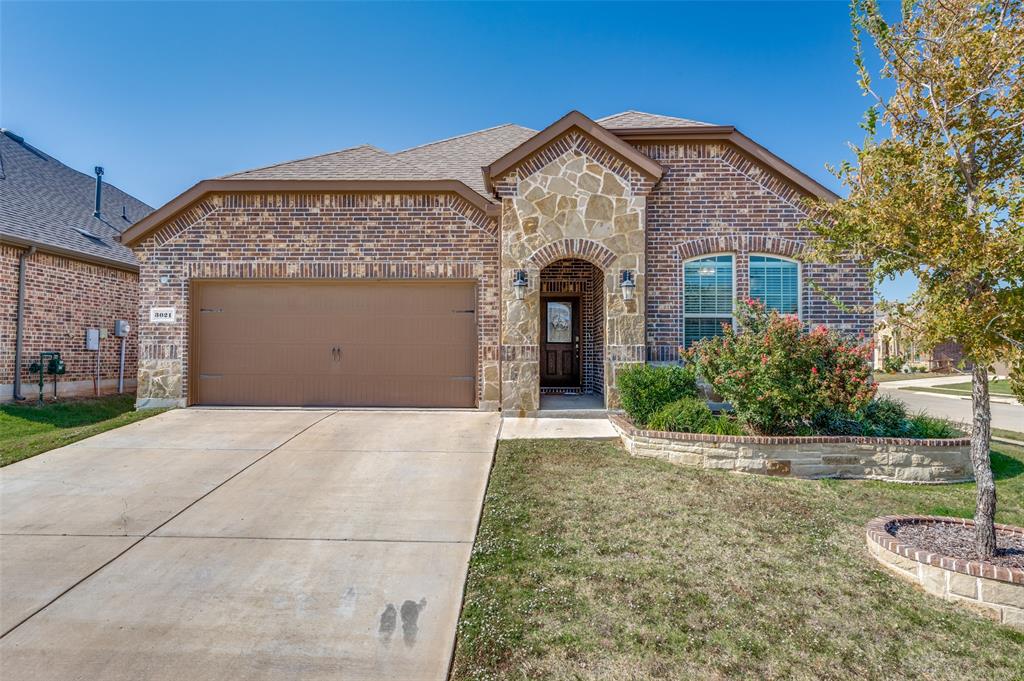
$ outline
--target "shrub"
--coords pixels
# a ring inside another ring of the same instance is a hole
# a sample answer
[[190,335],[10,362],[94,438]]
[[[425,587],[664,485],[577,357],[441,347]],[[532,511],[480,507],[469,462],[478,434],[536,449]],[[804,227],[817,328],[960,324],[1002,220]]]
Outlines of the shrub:
[[651,429],[664,431],[700,433],[706,432],[714,417],[709,407],[702,398],[694,397],[687,397],[665,405],[652,416],[648,424]]
[[960,437],[964,434],[947,420],[940,418],[930,416],[924,413],[920,413],[913,416],[908,419],[908,436],[915,438],[953,438]]
[[713,418],[704,432],[717,435],[744,435],[744,431],[741,424],[734,418],[720,415]]
[[686,397],[696,397],[698,393],[695,373],[692,367],[668,366],[654,366],[643,364],[637,364],[622,369],[617,375],[617,386],[623,408],[634,423],[640,426],[647,426],[650,418],[659,410],[666,405]]
[[869,402],[859,410],[857,417],[863,426],[863,435],[882,437],[908,437],[909,427],[905,405],[900,401],[887,396],[881,396]]
[[825,410],[816,414],[806,431],[799,433],[811,435],[817,434],[826,435],[860,436],[865,435],[865,423],[855,415],[848,412],[833,410]]
[[884,359],[882,363],[883,371],[887,373],[898,373],[902,371],[905,362],[902,358],[895,356],[889,356]]
[[768,312],[760,302],[752,299],[737,304],[738,333],[726,325],[724,335],[703,340],[684,355],[694,360],[698,374],[731,404],[741,422],[755,432],[767,434],[786,434],[804,432],[813,427],[814,417],[826,411],[853,415],[874,397],[876,387],[871,377],[870,346],[852,341],[821,325],[807,332],[795,316]]

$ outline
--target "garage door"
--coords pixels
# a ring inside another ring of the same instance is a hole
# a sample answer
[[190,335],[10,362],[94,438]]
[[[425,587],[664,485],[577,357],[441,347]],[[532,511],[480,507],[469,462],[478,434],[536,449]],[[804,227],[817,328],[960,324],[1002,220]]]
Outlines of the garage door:
[[476,333],[474,284],[461,282],[373,282],[350,283],[204,282],[195,284],[193,306],[196,337],[192,347],[193,400],[200,405],[247,405],[471,407],[475,405]]

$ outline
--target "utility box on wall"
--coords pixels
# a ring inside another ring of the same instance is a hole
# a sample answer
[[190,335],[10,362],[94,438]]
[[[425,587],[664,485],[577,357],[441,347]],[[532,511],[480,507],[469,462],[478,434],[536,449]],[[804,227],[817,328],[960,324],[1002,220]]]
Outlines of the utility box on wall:
[[97,351],[100,349],[100,329],[96,328],[88,328],[86,331],[86,350]]
[[126,337],[130,334],[131,327],[127,320],[116,320],[114,327],[114,335],[117,337]]

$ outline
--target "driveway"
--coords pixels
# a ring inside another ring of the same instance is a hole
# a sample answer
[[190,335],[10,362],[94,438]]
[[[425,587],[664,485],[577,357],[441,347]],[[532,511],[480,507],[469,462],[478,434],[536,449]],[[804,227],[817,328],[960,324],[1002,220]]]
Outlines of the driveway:
[[253,679],[442,679],[447,673],[468,563],[499,426],[497,414],[428,411],[241,410],[176,410],[0,469],[0,677],[14,679],[190,680]]
[[[903,401],[911,412],[925,411],[929,414],[958,422],[969,423],[973,420],[971,398],[910,391],[891,386],[887,383],[879,384],[879,392]],[[1016,431],[1024,431],[1024,406],[1017,404],[1009,404],[998,402],[991,402],[992,427]]]

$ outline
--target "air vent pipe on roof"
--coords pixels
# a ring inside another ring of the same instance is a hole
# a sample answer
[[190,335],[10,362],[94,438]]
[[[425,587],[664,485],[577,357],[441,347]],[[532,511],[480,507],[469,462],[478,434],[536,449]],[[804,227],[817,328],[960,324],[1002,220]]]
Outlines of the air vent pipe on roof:
[[100,166],[96,166],[94,169],[96,175],[95,196],[95,200],[94,217],[98,218],[101,217],[102,180],[102,176],[105,170]]

